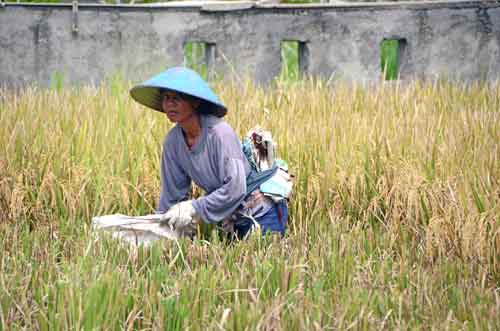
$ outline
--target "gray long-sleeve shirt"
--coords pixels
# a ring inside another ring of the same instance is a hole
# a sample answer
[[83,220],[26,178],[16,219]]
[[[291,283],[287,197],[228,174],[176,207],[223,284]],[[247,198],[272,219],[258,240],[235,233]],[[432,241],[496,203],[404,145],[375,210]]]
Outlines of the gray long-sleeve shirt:
[[240,140],[230,126],[222,119],[209,115],[201,115],[201,134],[194,146],[190,150],[187,145],[181,127],[177,125],[169,131],[164,141],[161,165],[161,191],[159,204],[157,212],[161,213],[165,212],[175,203],[187,199],[192,180],[205,191],[206,195],[193,201],[193,206],[197,213],[207,223],[219,222],[233,213],[244,199],[246,194],[246,179],[251,170],[250,166],[242,151]]

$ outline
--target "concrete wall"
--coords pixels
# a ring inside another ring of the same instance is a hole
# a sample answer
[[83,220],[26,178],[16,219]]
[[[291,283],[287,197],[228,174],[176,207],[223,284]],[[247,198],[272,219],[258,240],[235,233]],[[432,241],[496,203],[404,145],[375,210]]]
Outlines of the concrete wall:
[[71,5],[6,5],[0,8],[0,84],[15,85],[37,82],[42,85],[47,85],[56,72],[61,73],[66,82],[98,82],[109,73],[120,72],[128,78],[140,80],[168,66],[183,64],[183,44],[188,41],[205,41],[215,46],[212,69],[227,76],[249,74],[259,82],[267,83],[280,72],[280,45],[282,40],[297,40],[303,42],[303,67],[307,74],[351,80],[371,81],[380,79],[380,44],[384,38],[404,39],[406,43],[403,53],[400,73],[403,78],[444,76],[460,79],[500,79],[500,1],[462,1],[456,2],[361,4],[292,6],[288,5],[257,5],[253,3],[206,5],[198,3],[130,6],[80,5],[77,13],[73,13]]

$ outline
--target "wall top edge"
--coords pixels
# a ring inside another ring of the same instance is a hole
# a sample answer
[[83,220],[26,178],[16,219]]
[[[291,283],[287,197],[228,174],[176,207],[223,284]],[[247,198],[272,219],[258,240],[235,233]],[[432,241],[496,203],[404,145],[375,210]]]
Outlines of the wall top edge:
[[[160,10],[177,9],[192,9],[209,12],[233,11],[250,10],[270,10],[274,11],[301,10],[319,10],[323,9],[353,10],[402,9],[431,9],[450,8],[454,9],[467,8],[489,8],[500,7],[500,0],[453,0],[449,1],[411,1],[364,3],[341,2],[322,4],[272,4],[260,3],[252,1],[182,1],[165,3],[143,4],[115,4],[81,3],[78,4],[79,9],[133,9],[137,10],[148,9]],[[13,7],[20,7],[37,9],[48,8],[65,8],[72,9],[72,3],[12,3],[0,2],[0,8]]]

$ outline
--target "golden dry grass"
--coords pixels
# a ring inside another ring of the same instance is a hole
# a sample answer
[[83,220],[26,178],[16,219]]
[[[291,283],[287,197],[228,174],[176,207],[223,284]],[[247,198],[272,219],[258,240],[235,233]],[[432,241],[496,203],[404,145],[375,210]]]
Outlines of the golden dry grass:
[[116,81],[99,88],[87,87],[52,90],[29,88],[20,92],[0,91],[0,244],[3,251],[0,266],[0,329],[235,329],[393,329],[495,329],[499,327],[500,185],[500,84],[459,84],[440,81],[360,86],[309,80],[265,89],[246,81],[216,83],[215,89],[230,110],[227,120],[241,136],[256,123],[271,129],[276,138],[280,155],[288,160],[296,179],[286,240],[252,238],[246,242],[228,245],[213,237],[199,241],[162,244],[130,257],[126,249],[110,241],[96,242],[87,229],[92,216],[111,213],[142,214],[152,212],[159,196],[159,158],[162,138],[170,126],[162,114],[147,110],[132,101],[126,92],[130,84]]

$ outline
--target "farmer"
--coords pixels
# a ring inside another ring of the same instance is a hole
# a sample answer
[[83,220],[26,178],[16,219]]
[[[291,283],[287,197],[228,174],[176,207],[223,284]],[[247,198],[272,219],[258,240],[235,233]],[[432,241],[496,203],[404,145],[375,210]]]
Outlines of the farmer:
[[[252,168],[242,149],[240,140],[229,124],[222,119],[227,114],[227,109],[219,100],[204,80],[194,71],[180,66],[166,70],[129,91],[133,99],[150,108],[164,113],[171,122],[176,124],[167,134],[164,140],[161,163],[161,193],[157,211],[176,229],[185,227],[197,221],[216,224],[230,233],[233,238],[243,239],[254,229],[259,228],[264,233],[270,232],[284,234],[288,215],[286,200],[276,203],[259,191],[258,186],[272,176],[273,170],[256,173]],[[206,195],[199,198],[190,200],[188,196],[192,181],[205,191]]]

